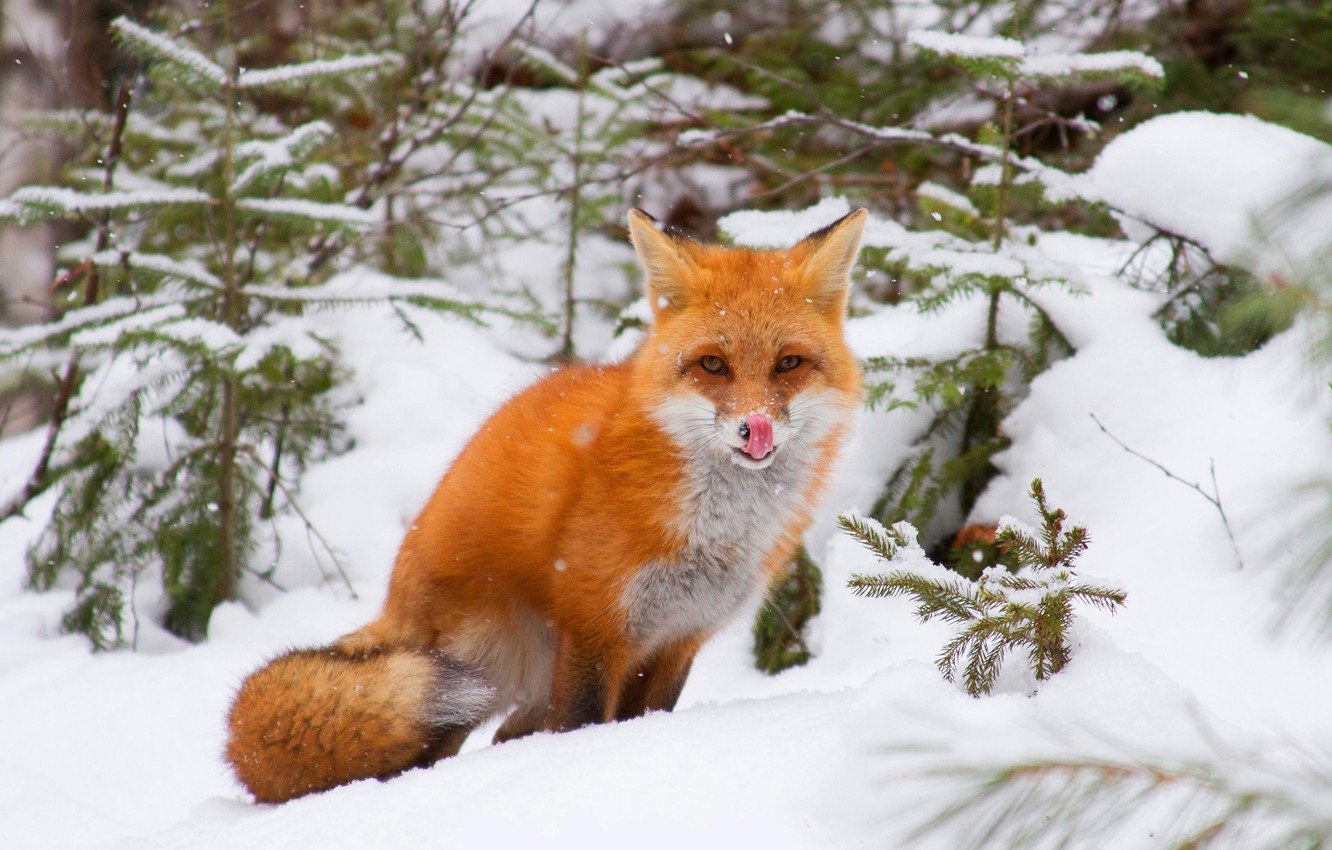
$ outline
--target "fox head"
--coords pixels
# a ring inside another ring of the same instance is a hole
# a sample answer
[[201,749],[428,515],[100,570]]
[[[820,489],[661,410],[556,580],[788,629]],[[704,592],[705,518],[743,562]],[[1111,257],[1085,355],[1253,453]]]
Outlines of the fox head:
[[844,342],[842,329],[852,266],[857,255],[867,212],[861,208],[785,250],[755,250],[706,245],[667,232],[645,212],[629,212],[630,235],[646,274],[646,292],[654,315],[653,328],[635,355],[636,385],[650,394],[646,400],[655,420],[689,457],[725,457],[745,469],[762,470],[784,455],[811,460],[826,438],[845,427],[859,399],[860,375],[856,360]]

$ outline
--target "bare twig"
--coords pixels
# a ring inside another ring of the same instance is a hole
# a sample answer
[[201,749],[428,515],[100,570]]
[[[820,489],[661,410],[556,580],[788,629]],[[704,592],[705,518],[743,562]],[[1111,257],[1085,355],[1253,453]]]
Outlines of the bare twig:
[[[252,449],[246,446],[237,446],[238,450],[249,456],[253,462],[269,476],[271,481],[281,490],[289,505],[301,520],[308,534],[325,550],[350,594],[352,599],[359,599],[358,595],[338,556],[336,551],[301,508],[294,495],[277,473]],[[316,563],[323,569],[316,555]],[[324,577],[327,582],[328,578],[326,573]]]
[[1195,491],[1214,506],[1219,514],[1239,567],[1243,570],[1243,562],[1238,548],[1233,530],[1221,502],[1215,471],[1214,459],[1209,458],[1209,467],[1213,493],[1210,494],[1203,490],[1199,484],[1181,478],[1159,462],[1146,456],[1130,447],[1110,432],[1093,413],[1088,413],[1099,429],[1126,452],[1148,463],[1164,473],[1166,477],[1176,481]]
[[[407,114],[401,109],[395,111],[393,119],[380,136],[378,143],[381,156],[348,204],[367,209],[388,191],[409,160],[423,149],[441,140],[452,128],[466,117],[479,96],[479,89],[472,89],[446,120],[432,122],[425,132],[403,137]],[[319,237],[311,246],[311,258],[305,265],[309,272],[316,272],[347,247],[347,234],[341,233]],[[493,66],[495,56],[502,54],[532,22],[539,0],[532,0],[523,14],[511,27],[495,48],[485,58],[481,66],[486,69]],[[445,170],[463,151],[471,149],[481,135],[489,129],[496,116],[492,112],[467,142],[458,146],[450,160],[440,168]],[[455,31],[473,7],[469,1],[450,19],[443,14],[434,27],[446,26]],[[432,72],[441,70],[449,55],[445,51],[433,65]]]

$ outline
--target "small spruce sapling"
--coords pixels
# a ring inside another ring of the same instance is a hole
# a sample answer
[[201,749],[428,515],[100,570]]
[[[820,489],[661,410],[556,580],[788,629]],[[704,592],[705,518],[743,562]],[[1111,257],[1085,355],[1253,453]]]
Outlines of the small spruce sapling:
[[1082,525],[1065,530],[1066,513],[1061,509],[1049,509],[1040,479],[1032,481],[1030,495],[1042,519],[1040,531],[1029,530],[1010,517],[1002,520],[996,542],[1018,565],[1013,572],[999,565],[989,567],[974,581],[919,559],[912,565],[902,556],[909,550],[920,556],[913,526],[904,522],[887,529],[874,520],[854,515],[839,516],[839,526],[896,569],[881,575],[853,575],[848,584],[857,595],[875,597],[909,595],[919,602],[915,613],[923,622],[941,618],[958,628],[935,661],[947,681],[955,681],[961,669],[963,685],[973,697],[990,693],[1008,653],[1025,648],[1032,673],[1042,682],[1065,667],[1070,656],[1067,634],[1074,617],[1074,602],[1085,602],[1113,612],[1127,597],[1123,590],[1084,583],[1077,578],[1074,562],[1087,548],[1090,536]]

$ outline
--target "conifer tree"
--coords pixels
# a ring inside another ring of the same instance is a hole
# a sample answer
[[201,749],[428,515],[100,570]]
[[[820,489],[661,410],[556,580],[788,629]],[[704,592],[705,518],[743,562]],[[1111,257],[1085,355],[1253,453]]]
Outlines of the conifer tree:
[[1124,591],[1078,581],[1074,563],[1090,543],[1085,527],[1063,528],[1066,516],[1062,509],[1049,509],[1040,479],[1033,480],[1030,494],[1042,522],[1039,531],[1028,530],[1012,517],[1001,521],[996,543],[1015,558],[1016,570],[999,565],[988,566],[974,582],[925,560],[915,541],[915,529],[903,521],[889,530],[870,518],[853,515],[839,517],[840,526],[895,569],[885,575],[854,575],[848,584],[856,594],[869,597],[908,596],[918,601],[916,616],[923,621],[941,619],[956,626],[955,634],[935,661],[947,681],[955,681],[960,671],[963,685],[973,697],[990,693],[1008,653],[1025,648],[1029,667],[1039,682],[1063,670],[1070,656],[1067,634],[1074,621],[1074,602],[1084,602],[1112,611],[1126,602]]
[[[59,321],[0,335],[0,366],[21,370],[59,361],[57,408],[42,457],[23,492],[0,509],[0,519],[22,512],[47,488],[59,492],[52,519],[30,554],[30,583],[40,589],[77,575],[78,601],[64,623],[103,649],[132,642],[133,588],[160,574],[165,604],[151,614],[180,636],[202,638],[214,605],[235,597],[241,577],[274,583],[276,537],[261,527],[283,511],[303,517],[296,495],[303,466],[345,444],[331,397],[343,372],[335,345],[308,319],[313,310],[378,303],[390,305],[407,332],[419,335],[414,309],[445,311],[474,322],[496,312],[546,328],[566,357],[573,351],[574,276],[580,234],[597,228],[622,207],[623,182],[668,148],[641,127],[692,108],[665,95],[673,80],[660,62],[572,67],[533,42],[530,12],[487,49],[459,49],[474,4],[393,0],[339,11],[314,38],[290,48],[297,58],[274,68],[243,67],[264,52],[233,31],[228,5],[180,25],[176,36],[121,18],[112,28],[128,58],[114,113],[58,113],[35,120],[47,130],[86,140],[84,158],[63,186],[27,187],[0,202],[0,218],[21,223],[63,219],[89,226],[91,237],[63,247]],[[459,290],[434,279],[479,265],[495,247],[512,238],[547,238],[564,244],[563,303],[541,303],[528,292]],[[506,83],[517,67],[541,86],[564,88],[578,97],[576,121],[542,112],[528,90]],[[567,203],[569,228],[553,236],[532,232],[526,203],[552,197]],[[329,580],[341,569],[317,530],[306,524]],[[382,268],[370,281],[343,269]]]
[[81,304],[54,323],[3,333],[0,358],[55,354],[67,363],[68,409],[52,424],[42,468],[30,490],[59,485],[52,519],[29,553],[29,581],[37,588],[51,587],[67,572],[78,577],[78,596],[64,626],[87,634],[97,649],[129,643],[134,589],[142,576],[160,577],[165,609],[153,612],[170,631],[192,640],[204,637],[213,607],[235,596],[243,572],[271,580],[271,567],[261,557],[258,525],[281,511],[296,512],[295,477],[306,464],[344,443],[328,394],[340,376],[334,344],[301,318],[309,308],[380,299],[431,306],[474,317],[476,310],[442,286],[363,294],[327,283],[304,262],[309,247],[376,227],[380,212],[345,200],[349,191],[329,159],[337,135],[327,120],[300,117],[293,123],[262,105],[301,89],[344,90],[401,62],[393,54],[344,55],[255,70],[242,68],[225,7],[217,18],[217,55],[208,56],[182,36],[173,38],[123,17],[112,25],[117,39],[145,74],[142,86],[126,79],[114,114],[46,116],[49,125],[87,128],[100,170],[74,169],[71,187],[27,187],[0,203],[0,216],[22,223],[60,218],[91,222],[94,238],[65,247],[66,283],[82,281]]
[[[812,115],[790,112],[744,133],[814,127],[863,139],[868,149],[909,145],[955,152],[980,162],[964,194],[934,183],[921,184],[922,229],[887,229],[869,239],[861,261],[867,281],[891,280],[888,290],[862,286],[871,299],[911,303],[923,313],[942,313],[968,301],[984,303],[983,319],[960,352],[937,358],[876,356],[864,361],[869,407],[927,409],[932,418],[913,451],[891,474],[869,514],[888,527],[905,520],[920,530],[933,556],[975,578],[978,566],[953,552],[955,535],[997,470],[992,459],[1009,444],[1000,424],[1022,398],[1029,383],[1057,359],[1072,353],[1074,348],[1043,304],[1049,292],[1077,293],[1075,283],[1047,272],[1049,265],[1037,246],[1039,228],[1015,223],[1015,212],[1086,201],[1072,176],[1037,159],[1016,154],[1014,112],[1026,92],[1040,85],[1110,79],[1124,85],[1148,88],[1159,85],[1163,72],[1158,62],[1136,52],[1033,55],[1017,40],[920,32],[906,39],[922,53],[953,64],[975,78],[977,87],[995,94],[998,121],[983,127],[978,141],[902,127],[874,127],[824,111]],[[1028,317],[1026,333],[1014,334],[1000,316],[1014,308]],[[740,132],[692,133],[684,139],[691,145],[711,144]],[[1084,133],[1097,129],[1091,121],[1077,123]]]

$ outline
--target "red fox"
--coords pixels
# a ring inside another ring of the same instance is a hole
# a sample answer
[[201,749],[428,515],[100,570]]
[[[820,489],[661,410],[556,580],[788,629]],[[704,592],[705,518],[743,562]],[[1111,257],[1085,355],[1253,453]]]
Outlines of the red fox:
[[620,365],[572,366],[555,372],[501,406],[464,448],[403,538],[380,618],[323,649],[293,651],[274,660],[245,680],[231,708],[225,757],[258,802],[280,802],[363,778],[385,778],[457,753],[469,731],[499,712],[509,711],[494,738],[499,743],[541,730],[560,731],[674,708],[699,646],[740,611],[759,598],[792,557],[859,401],[860,372],[842,336],[850,274],[867,214],[861,208],[785,250],[766,251],[708,246],[666,231],[641,210],[629,213],[630,237],[644,268],[654,324],[634,355]]

